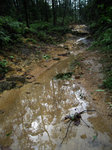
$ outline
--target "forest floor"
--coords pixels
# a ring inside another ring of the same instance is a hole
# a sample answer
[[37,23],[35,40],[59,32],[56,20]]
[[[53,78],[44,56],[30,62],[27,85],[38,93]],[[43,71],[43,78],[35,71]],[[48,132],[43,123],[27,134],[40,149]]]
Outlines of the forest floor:
[[[78,36],[71,34],[65,34],[66,40],[64,43],[56,45],[47,45],[40,43],[37,45],[30,43],[29,42],[29,46],[22,48],[24,47],[21,47],[17,48],[21,50],[19,54],[12,53],[8,53],[4,56],[0,56],[1,59],[6,59],[10,67],[10,71],[6,74],[4,79],[0,81],[0,88],[1,92],[0,97],[2,100],[2,92],[5,90],[11,89],[12,87],[17,88],[21,88],[26,83],[33,83],[38,84],[37,79],[40,76],[56,64],[62,61],[68,59],[72,54],[74,58],[74,59],[71,66],[77,83],[85,88],[90,98],[90,102],[95,109],[104,119],[107,123],[107,127],[112,131],[112,106],[111,108],[112,93],[102,87],[102,83],[104,78],[103,71],[103,66],[100,62],[102,56],[100,55],[102,54],[97,51],[92,51],[86,50],[90,45],[91,41],[90,40],[90,35],[86,35],[82,33],[83,36],[79,35]],[[1,116],[4,111],[5,113],[5,107],[3,111],[3,108],[1,104],[4,102],[0,100],[0,114]],[[91,117],[91,122],[94,121],[94,117],[93,120]],[[9,57],[6,56],[13,56],[13,58]]]

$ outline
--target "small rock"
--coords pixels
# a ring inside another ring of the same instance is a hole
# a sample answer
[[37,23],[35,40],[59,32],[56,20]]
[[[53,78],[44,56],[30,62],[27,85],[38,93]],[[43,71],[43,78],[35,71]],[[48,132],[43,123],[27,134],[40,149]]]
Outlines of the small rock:
[[3,114],[5,112],[2,110],[0,110],[0,114]]
[[17,71],[21,72],[23,70],[21,68],[17,68]]
[[30,92],[26,92],[26,94],[30,94]]
[[75,78],[75,79],[79,79],[80,77],[80,75],[76,75]]
[[58,56],[67,56],[71,53],[70,52],[68,53],[58,54]]
[[39,82],[35,82],[34,84],[41,84]]
[[60,60],[60,58],[58,57],[54,58],[52,59],[54,60]]
[[3,81],[1,82],[0,83],[0,92],[3,92],[5,90],[9,90],[16,87],[16,82],[12,81]]
[[84,134],[80,136],[82,139],[86,139],[87,138],[86,134]]
[[18,81],[24,83],[25,83],[25,77],[23,76],[12,76],[5,79],[8,81]]
[[32,77],[31,76],[27,76],[26,79],[31,79]]
[[44,67],[47,67],[45,64]]

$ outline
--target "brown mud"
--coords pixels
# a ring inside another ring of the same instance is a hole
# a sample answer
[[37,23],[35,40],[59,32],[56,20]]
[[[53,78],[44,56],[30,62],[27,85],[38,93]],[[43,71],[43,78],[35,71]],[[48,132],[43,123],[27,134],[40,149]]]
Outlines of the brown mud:
[[[84,30],[85,37],[81,37],[68,34],[65,36],[68,38],[66,42],[55,46],[47,47],[48,51],[45,53],[51,57],[46,60],[42,58],[41,61],[36,61],[33,59],[28,67],[24,68],[26,69],[29,76],[28,83],[19,88],[9,90],[5,90],[0,96],[0,149],[3,150],[69,150],[83,150],[112,150],[112,111],[110,107],[105,102],[112,98],[110,93],[101,87],[102,81],[103,79],[102,66],[99,62],[101,55],[96,51],[92,52],[86,50],[90,43],[87,37],[88,36],[86,30]],[[65,136],[68,124],[65,124],[63,118],[68,114],[73,114],[88,109],[95,109],[95,112],[87,112],[82,115],[83,120],[91,127],[89,128],[81,121],[80,125],[78,126],[71,124],[68,134],[62,145],[60,144]],[[74,74],[71,79],[67,80],[54,80],[53,78],[56,74],[61,73],[65,73],[71,71],[71,64],[73,63],[72,70]],[[76,27],[75,32],[81,28],[81,35],[83,34],[83,28],[79,26]]]

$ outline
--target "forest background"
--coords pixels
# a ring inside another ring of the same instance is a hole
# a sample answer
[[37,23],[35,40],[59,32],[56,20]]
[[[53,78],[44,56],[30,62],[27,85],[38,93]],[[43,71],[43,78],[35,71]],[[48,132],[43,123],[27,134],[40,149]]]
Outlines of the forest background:
[[[55,44],[60,42],[61,38],[65,33],[70,32],[70,28],[67,27],[71,24],[85,24],[87,25],[93,40],[92,47],[91,45],[90,49],[95,50],[99,50],[104,56],[102,56],[103,64],[104,64],[105,80],[103,81],[103,85],[110,90],[112,90],[112,9],[111,0],[1,0],[0,3],[0,54],[3,55],[8,51],[16,52],[14,46],[24,44],[23,39],[26,36],[28,42],[36,43],[38,40],[47,44]],[[7,61],[4,59],[0,59],[0,78],[2,79],[7,71]]]

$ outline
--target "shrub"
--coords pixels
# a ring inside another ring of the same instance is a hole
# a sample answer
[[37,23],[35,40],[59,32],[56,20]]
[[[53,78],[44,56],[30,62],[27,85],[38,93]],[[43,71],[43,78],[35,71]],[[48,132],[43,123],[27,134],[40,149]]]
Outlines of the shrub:
[[10,17],[0,17],[0,26],[1,26],[9,33],[17,33],[21,34],[23,31],[24,25],[21,23],[17,21],[16,21]]
[[97,40],[92,43],[92,47],[90,48],[100,47],[98,48],[106,52],[112,52],[112,29],[110,28],[107,29],[103,32],[101,34],[101,30],[99,34],[99,31],[94,35],[99,38],[95,39]]
[[37,34],[37,33],[36,29],[35,29],[31,27],[30,28],[26,27],[25,27],[24,31],[24,35],[29,34]]
[[51,36],[47,35],[46,32],[41,31],[37,33],[37,37],[38,37],[40,41],[52,43],[53,42]]
[[112,76],[110,77],[108,77],[103,83],[104,87],[110,89],[108,90],[112,90]]
[[56,27],[52,27],[52,28],[48,30],[49,35],[50,33],[54,34],[58,34],[62,35],[70,31],[71,30],[67,28],[69,27],[63,26],[54,26]]
[[8,71],[7,68],[7,64],[8,62],[4,59],[0,61],[0,73],[6,73]]
[[30,42],[34,44],[38,43],[37,42],[37,41],[31,38],[27,38],[26,42]]
[[71,78],[73,74],[72,72],[68,72],[66,73],[60,73],[55,76],[54,77],[55,80],[61,79],[62,80],[66,80]]
[[21,41],[21,37],[23,33],[24,29],[24,25],[21,23],[17,21],[16,21],[10,17],[0,17],[0,39],[1,45],[0,45],[1,47],[5,47],[9,45],[9,44],[13,44]]
[[46,31],[50,29],[52,26],[50,23],[46,22],[36,22],[38,23],[31,24],[31,28],[36,30],[37,31],[42,31],[40,30],[45,31]]
[[9,41],[10,43],[11,41],[10,35],[9,37],[5,32],[1,31],[0,32],[0,39],[1,47],[8,45]]

